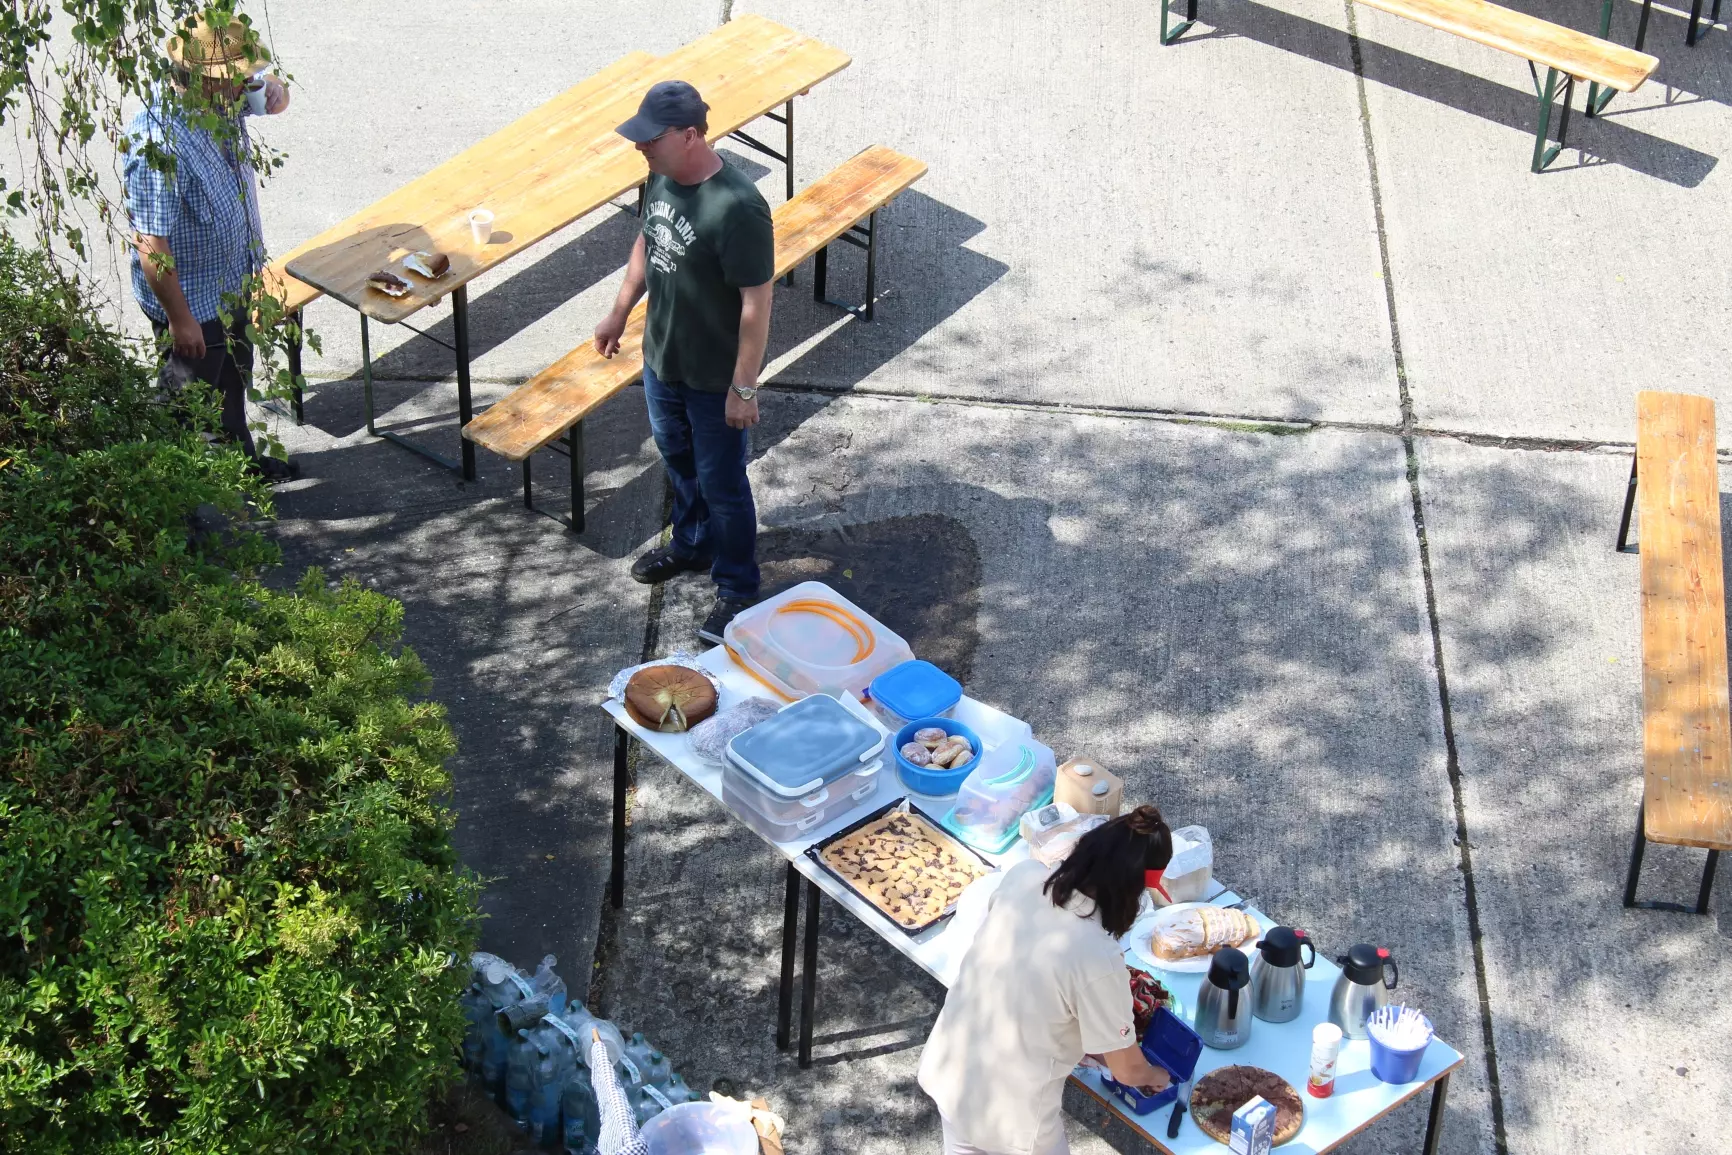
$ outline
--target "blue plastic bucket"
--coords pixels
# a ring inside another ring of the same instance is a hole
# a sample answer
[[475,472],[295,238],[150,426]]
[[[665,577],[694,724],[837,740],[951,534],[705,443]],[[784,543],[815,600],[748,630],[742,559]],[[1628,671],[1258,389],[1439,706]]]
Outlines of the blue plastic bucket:
[[1425,1021],[1427,1032],[1426,1041],[1416,1048],[1409,1050],[1399,1050],[1386,1046],[1378,1040],[1376,1033],[1369,1033],[1371,1068],[1375,1076],[1384,1083],[1400,1085],[1417,1081],[1422,1060],[1432,1036],[1432,1026],[1428,1017]]
[[[956,794],[962,783],[975,768],[983,751],[981,740],[970,728],[954,720],[940,717],[931,717],[911,721],[900,729],[895,736],[896,760],[899,776],[908,789],[918,794],[939,797]],[[953,769],[917,766],[902,756],[901,747],[914,740],[914,734],[925,727],[937,727],[949,734],[962,736],[968,740],[975,756],[961,767]]]

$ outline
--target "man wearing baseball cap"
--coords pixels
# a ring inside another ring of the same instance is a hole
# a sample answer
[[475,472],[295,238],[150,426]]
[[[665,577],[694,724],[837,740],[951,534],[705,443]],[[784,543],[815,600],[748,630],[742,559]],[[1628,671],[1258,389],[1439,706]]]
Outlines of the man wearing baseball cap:
[[[274,482],[293,476],[288,463],[256,454],[247,419],[246,404],[254,353],[246,334],[249,304],[241,298],[247,278],[260,270],[264,249],[254,173],[246,158],[251,144],[242,112],[247,80],[264,72],[270,57],[247,26],[237,21],[220,28],[201,18],[165,45],[181,95],[157,91],[130,124],[123,173],[127,207],[136,237],[131,263],[133,293],[165,347],[161,380],[176,390],[197,379],[209,383],[221,394],[221,429],[251,457],[255,469]],[[265,112],[281,113],[290,96],[278,77],[263,76]],[[216,133],[186,114],[189,107],[232,119]],[[161,165],[165,156],[174,158],[171,172]]]
[[616,353],[631,310],[647,289],[649,298],[643,345],[645,394],[652,431],[673,491],[671,544],[648,551],[631,566],[632,577],[643,583],[658,583],[683,572],[708,569],[718,590],[714,606],[699,631],[700,638],[719,644],[728,621],[758,599],[759,571],[756,561],[756,511],[747,474],[748,430],[758,422],[757,382],[767,342],[775,268],[773,226],[769,207],[750,179],[725,162],[706,140],[708,107],[689,83],[665,80],[649,89],[636,115],[616,130],[642,152],[650,170],[643,221],[615,306],[595,330],[596,348],[606,357]]

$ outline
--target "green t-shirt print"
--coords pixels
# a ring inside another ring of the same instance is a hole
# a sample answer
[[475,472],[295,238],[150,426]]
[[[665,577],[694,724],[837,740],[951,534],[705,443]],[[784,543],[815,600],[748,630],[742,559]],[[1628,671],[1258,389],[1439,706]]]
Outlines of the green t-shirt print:
[[730,386],[738,351],[742,288],[764,284],[774,277],[774,231],[769,206],[751,181],[724,160],[719,172],[697,185],[682,185],[660,174],[649,177],[643,231],[646,246],[648,306],[644,345],[645,361],[659,378],[705,391],[723,392]]

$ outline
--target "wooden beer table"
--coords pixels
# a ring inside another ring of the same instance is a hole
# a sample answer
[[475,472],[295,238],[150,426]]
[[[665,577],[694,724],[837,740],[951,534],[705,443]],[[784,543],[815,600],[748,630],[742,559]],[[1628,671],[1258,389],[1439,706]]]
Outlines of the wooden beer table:
[[[460,438],[461,464],[374,426],[369,319],[396,325],[448,295],[453,299],[453,331],[461,426],[472,418],[466,284],[482,273],[644,182],[649,174],[643,158],[614,128],[634,114],[645,91],[660,80],[681,79],[694,85],[709,105],[710,140],[731,136],[785,164],[788,196],[793,194],[793,99],[851,63],[846,53],[761,17],[743,15],[663,58],[634,52],[287,254],[278,265],[303,286],[284,281],[295,310],[322,291],[360,312],[367,429],[475,479],[474,444]],[[396,299],[368,287],[366,278],[416,250],[444,252],[451,260],[450,272],[433,282],[405,273],[411,291]],[[784,124],[786,144],[779,153],[739,130],[762,115]],[[475,245],[467,216],[479,207],[495,213],[491,241]]]

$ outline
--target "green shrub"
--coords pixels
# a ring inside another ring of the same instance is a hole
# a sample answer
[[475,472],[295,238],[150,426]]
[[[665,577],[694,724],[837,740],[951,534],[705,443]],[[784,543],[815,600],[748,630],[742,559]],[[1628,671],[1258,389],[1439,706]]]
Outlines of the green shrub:
[[[351,583],[332,589],[315,569],[290,593],[265,587],[257,577],[279,554],[245,519],[267,497],[248,485],[240,454],[208,444],[209,405],[171,411],[154,400],[154,374],[33,257],[0,240],[0,994],[0,1150],[42,1152],[379,1152],[403,1149],[422,1124],[429,1096],[453,1076],[464,1024],[457,1001],[477,918],[476,885],[452,852],[444,761],[454,747],[441,707],[422,699],[428,676],[414,653],[400,647],[401,606]],[[233,522],[225,533],[193,533],[215,511]]]

